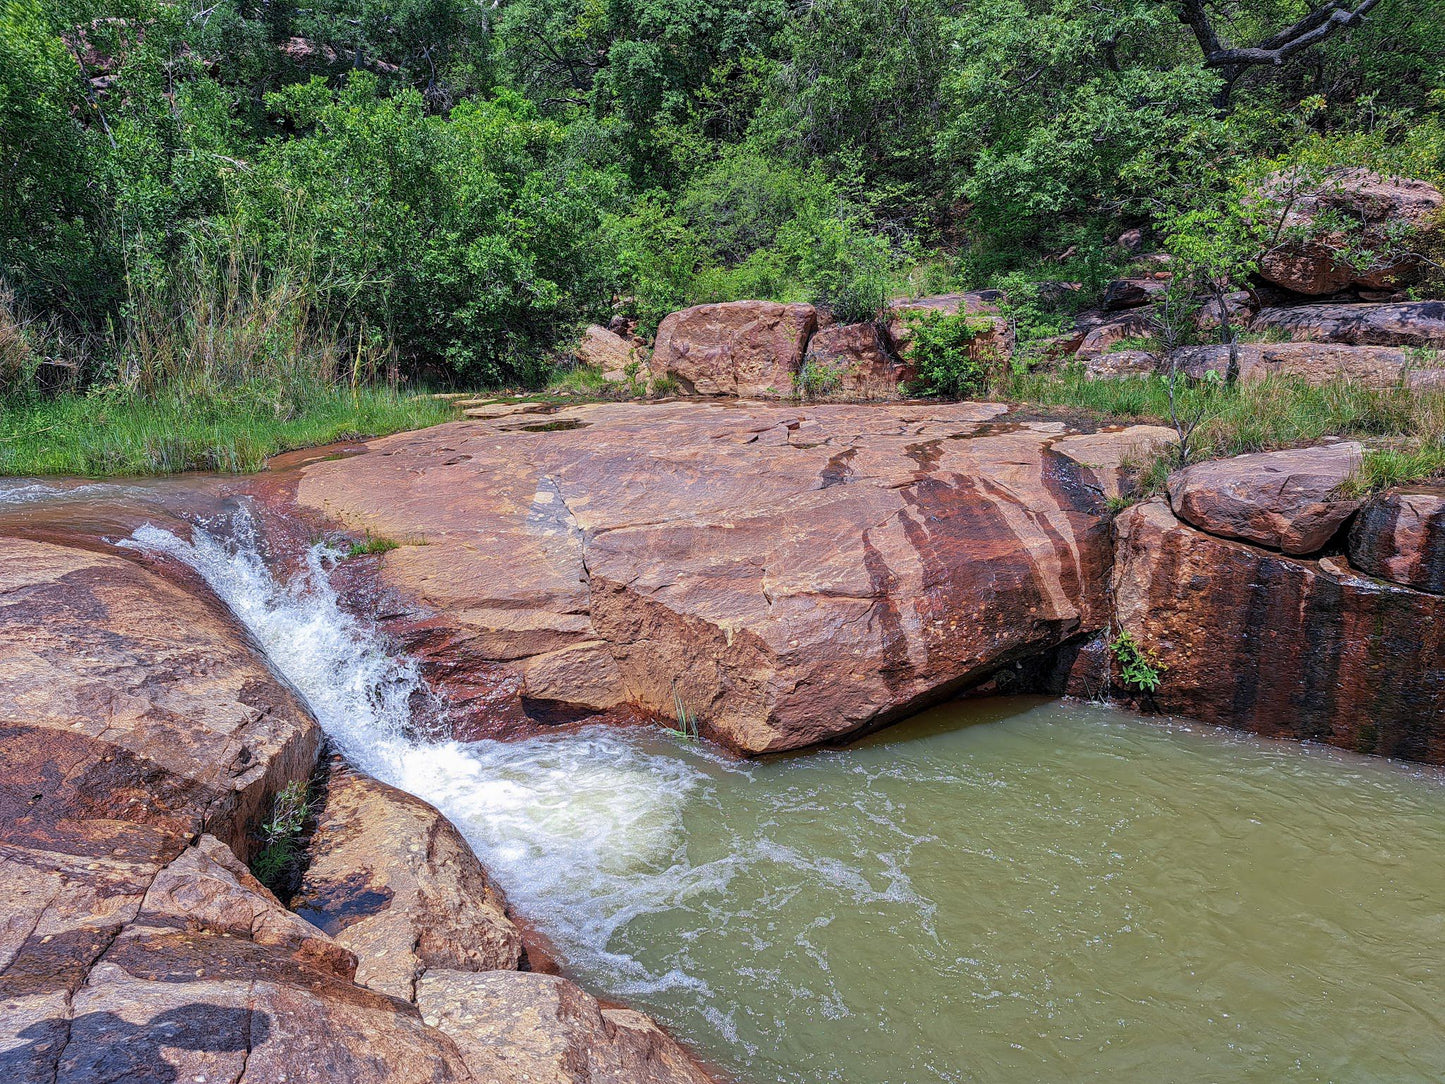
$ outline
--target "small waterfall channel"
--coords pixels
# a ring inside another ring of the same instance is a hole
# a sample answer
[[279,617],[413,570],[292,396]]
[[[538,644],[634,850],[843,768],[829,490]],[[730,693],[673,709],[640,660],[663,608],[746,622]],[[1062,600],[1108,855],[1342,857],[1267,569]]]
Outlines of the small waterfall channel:
[[1021,699],[947,706],[854,746],[744,764],[658,732],[596,728],[515,742],[426,742],[412,736],[407,709],[422,677],[339,604],[326,573],[341,554],[316,544],[292,579],[279,581],[262,558],[246,512],[197,526],[190,539],[147,525],[122,544],[170,555],[197,569],[307,700],[328,736],[364,771],[432,802],[459,826],[517,911],[552,937],[570,974],[649,1010],[741,1081],[897,1083],[1111,1079],[1195,1081],[1437,1081],[1445,1046],[1445,786],[1437,772],[1178,723],[1166,725],[1097,706]]

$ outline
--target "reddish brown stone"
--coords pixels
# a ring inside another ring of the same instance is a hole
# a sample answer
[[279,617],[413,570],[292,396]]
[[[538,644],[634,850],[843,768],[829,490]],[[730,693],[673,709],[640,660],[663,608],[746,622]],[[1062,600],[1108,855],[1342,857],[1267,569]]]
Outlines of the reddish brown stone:
[[[476,721],[554,719],[568,703],[582,709],[617,703],[671,716],[675,693],[717,738],[748,752],[797,747],[883,724],[1098,623],[1108,553],[1106,511],[1096,475],[1052,446],[1070,433],[1060,423],[1010,423],[995,404],[782,407],[679,402],[579,406],[551,416],[569,428],[530,432],[514,419],[456,424],[374,442],[368,455],[305,467],[297,499],[360,531],[428,541],[385,554],[379,572],[395,598],[383,622],[404,638],[423,625],[443,648],[422,654],[428,677],[450,693],[453,682],[511,690],[505,703],[489,702]],[[545,675],[545,705],[526,698],[539,667]],[[553,665],[588,652],[588,665]]]
[[1445,347],[1445,300],[1372,304],[1332,304],[1263,309],[1254,317],[1251,327],[1256,331],[1284,333],[1296,341],[1392,346]]
[[1113,281],[1106,286],[1103,297],[1103,308],[1108,311],[1128,310],[1151,304],[1163,296],[1168,290],[1168,281],[1151,278],[1139,278]]
[[628,380],[627,367],[637,361],[641,369],[641,353],[636,345],[621,335],[599,325],[589,325],[585,330],[575,350],[578,360],[601,371],[606,379],[614,381]]
[[1445,758],[1445,598],[1360,578],[1336,562],[1299,560],[1207,535],[1179,522],[1157,498],[1127,510],[1117,519],[1118,543],[1113,585],[1119,623],[1166,666],[1159,690],[1145,701],[1160,711],[1275,736],[1322,741],[1357,751],[1439,763]]
[[1397,489],[1364,505],[1352,526],[1349,537],[1350,564],[1363,573],[1424,591],[1445,594],[1445,489]]
[[[1351,286],[1368,290],[1395,289],[1411,280],[1420,263],[1415,255],[1400,255],[1357,266],[1347,256],[1352,251],[1388,252],[1393,230],[1403,225],[1423,233],[1434,229],[1445,200],[1434,186],[1419,180],[1381,176],[1363,168],[1334,172],[1323,181],[1302,184],[1289,174],[1278,174],[1265,184],[1265,193],[1284,213],[1275,224],[1285,240],[1267,250],[1259,261],[1259,276],[1296,293],[1317,296],[1332,294]],[[1350,222],[1357,227],[1348,234],[1329,228],[1321,220],[1327,215]],[[1407,247],[1417,252],[1419,236],[1412,236]]]
[[307,854],[308,864],[299,894],[290,903],[296,911],[357,955],[356,980],[375,990],[412,1001],[417,977],[429,966],[462,970],[516,969],[521,953],[521,935],[507,918],[504,901],[457,830],[432,806],[339,763],[330,773]]
[[650,368],[654,378],[675,378],[689,393],[764,398],[787,398],[793,394],[794,377],[800,367],[806,346],[818,323],[813,306],[756,301],[701,305],[669,314],[659,326]]
[[833,326],[816,332],[810,341],[804,361],[804,370],[810,381],[799,389],[804,398],[822,398],[845,401],[899,399],[900,385],[915,378],[915,370],[890,354],[876,323],[866,323]]
[[1325,547],[1361,502],[1337,496],[1340,486],[1358,470],[1363,460],[1363,448],[1355,441],[1331,445],[1254,454],[1196,464],[1175,473],[1168,482],[1169,499],[1176,515],[1194,526],[1218,536],[1243,540],[1292,554],[1311,554]]

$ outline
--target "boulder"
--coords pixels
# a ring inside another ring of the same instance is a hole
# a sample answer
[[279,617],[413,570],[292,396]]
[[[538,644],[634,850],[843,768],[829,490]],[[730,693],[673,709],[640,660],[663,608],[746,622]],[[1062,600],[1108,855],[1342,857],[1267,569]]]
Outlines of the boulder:
[[1359,470],[1363,460],[1363,447],[1355,441],[1329,445],[1253,454],[1195,464],[1173,474],[1168,483],[1168,494],[1174,513],[1195,527],[1217,536],[1238,539],[1296,555],[1311,554],[1325,547],[1361,502],[1336,496],[1340,486]]
[[1178,436],[1172,428],[1154,425],[1107,426],[1092,433],[1080,433],[1063,437],[1051,444],[1053,451],[1072,460],[1084,469],[1087,484],[1107,500],[1119,500],[1135,489],[1133,482],[1154,457],[1178,442]]
[[[1364,168],[1331,172],[1323,181],[1300,182],[1291,175],[1279,174],[1265,182],[1264,193],[1284,213],[1279,223],[1282,241],[1262,254],[1257,272],[1264,279],[1301,295],[1324,296],[1351,287],[1374,291],[1395,289],[1409,281],[1421,262],[1407,250],[1418,250],[1418,234],[1437,228],[1445,199],[1435,187],[1424,181],[1379,175]],[[1405,245],[1407,254],[1389,254],[1396,229],[1406,225],[1415,233]],[[1386,253],[1361,263],[1350,253],[1361,252]],[[1342,230],[1337,223],[1350,222],[1350,230]]]
[[[509,422],[456,423],[372,442],[366,455],[301,466],[295,500],[354,529],[395,538],[425,537],[426,546],[402,546],[379,561],[382,625],[416,653],[429,680],[448,693],[458,736],[519,732],[556,719],[558,706],[620,704],[604,713],[673,715],[674,690],[711,736],[749,754],[799,747],[875,727],[986,678],[993,671],[1099,624],[1109,549],[1107,511],[1098,475],[1053,448],[1072,433],[1063,423],[1012,421],[1005,406],[986,403],[786,406],[682,401],[659,404],[588,404],[552,415],[566,425],[543,433],[507,428]],[[541,656],[586,652],[593,665],[549,667],[545,712],[524,693]]]
[[1445,598],[1359,577],[1334,560],[1300,560],[1206,534],[1181,523],[1160,498],[1127,509],[1115,520],[1119,543],[1112,581],[1118,623],[1166,666],[1159,689],[1145,701],[1158,711],[1273,736],[1320,741],[1356,751],[1437,763],[1445,762]]
[[358,962],[356,980],[371,989],[412,1001],[416,980],[424,969],[435,967],[459,970],[516,969],[521,955],[521,936],[506,914],[504,901],[457,830],[431,805],[336,762],[329,773],[307,854],[308,863],[299,893],[290,901],[294,910],[355,954]]
[[802,372],[807,375],[806,384],[799,388],[804,398],[823,398],[843,400],[886,400],[900,398],[900,385],[915,378],[915,370],[890,354],[876,323],[866,323],[832,326],[818,331],[809,342]]
[[1116,314],[1106,314],[1100,321],[1089,328],[1076,352],[1077,356],[1083,358],[1096,357],[1109,352],[1111,347],[1125,339],[1146,339],[1157,335],[1159,328],[1153,317],[1152,308],[1126,310]]
[[602,371],[605,379],[618,382],[628,380],[627,367],[635,362],[640,362],[639,351],[636,344],[607,328],[593,324],[586,328],[575,350],[578,361]]
[[0,719],[11,720],[10,768],[23,759],[35,778],[53,779],[57,788],[84,777],[84,789],[74,796],[108,820],[141,823],[162,832],[168,842],[150,857],[168,861],[186,841],[203,831],[219,837],[244,857],[251,853],[250,827],[260,822],[278,791],[311,775],[321,736],[307,709],[252,651],[245,633],[219,603],[202,591],[193,592],[121,556],[9,537],[0,548]]
[[1350,564],[1363,573],[1423,591],[1445,594],[1445,488],[1414,488],[1392,491],[1365,504],[1350,529],[1348,549]]
[[1366,345],[1428,347],[1445,347],[1445,300],[1371,304],[1329,304],[1263,309],[1254,317],[1251,326],[1255,331],[1280,333],[1296,341]]
[[962,313],[975,318],[981,329],[970,345],[970,351],[979,358],[1008,359],[1012,354],[1015,343],[1010,323],[1001,315],[1000,306],[1006,299],[1004,294],[996,289],[913,298],[895,299],[889,304],[886,329],[894,354],[906,362],[912,337],[908,315],[936,313],[951,317]]
[[418,982],[417,1003],[427,1022],[455,1039],[475,1079],[493,1084],[711,1084],[709,1078],[676,1043],[648,1017],[632,1010],[605,1008],[570,981],[555,976],[517,972],[470,973],[432,969]]
[[659,326],[651,363],[653,379],[672,378],[690,393],[711,396],[725,395],[758,398],[786,398],[793,394],[794,376],[799,370],[807,343],[817,326],[817,312],[811,305],[748,301],[701,305],[669,314]]
[[[1243,382],[1259,381],[1272,376],[1292,378],[1314,385],[1348,382],[1379,389],[1399,386],[1411,380],[1415,359],[1403,349],[1383,346],[1355,346],[1330,343],[1287,342],[1283,343],[1238,343],[1238,378]],[[1227,374],[1229,347],[1221,343],[1202,346],[1180,347],[1174,354],[1182,372],[1194,379],[1201,379],[1209,372],[1218,372],[1222,378]],[[1425,378],[1436,370],[1420,370],[1418,375]]]
[[1118,379],[1123,377],[1152,375],[1159,370],[1159,359],[1154,353],[1141,350],[1119,350],[1084,357],[1084,372],[1087,379]]
[[1111,282],[1105,287],[1103,298],[1103,308],[1108,311],[1126,310],[1151,304],[1163,296],[1168,290],[1168,281],[1150,277],[1119,280]]

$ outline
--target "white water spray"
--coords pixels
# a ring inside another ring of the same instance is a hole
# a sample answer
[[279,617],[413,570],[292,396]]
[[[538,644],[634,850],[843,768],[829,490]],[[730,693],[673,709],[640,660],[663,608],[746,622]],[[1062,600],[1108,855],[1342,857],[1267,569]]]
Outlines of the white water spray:
[[639,741],[603,728],[519,742],[423,742],[411,732],[409,704],[425,684],[413,660],[390,653],[376,632],[342,608],[326,573],[343,554],[323,543],[310,548],[300,574],[289,583],[278,582],[261,556],[251,515],[242,508],[222,532],[195,527],[191,542],[152,526],[141,527],[122,545],[170,555],[193,567],[259,641],[273,666],[302,694],[324,731],[351,762],[375,777],[429,801],[457,825],[522,915],[539,923],[573,964],[615,975],[617,992],[638,993],[697,983],[669,967],[654,974],[628,954],[608,949],[614,934],[634,917],[726,876],[726,864],[690,868],[684,854],[681,812],[704,776],[682,757],[644,750]]

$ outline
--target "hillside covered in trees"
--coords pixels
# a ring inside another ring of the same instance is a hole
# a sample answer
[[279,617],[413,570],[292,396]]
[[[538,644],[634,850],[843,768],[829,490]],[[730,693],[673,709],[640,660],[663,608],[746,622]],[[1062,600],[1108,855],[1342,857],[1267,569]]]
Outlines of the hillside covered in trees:
[[[843,322],[874,318],[892,296],[1001,288],[1026,371],[1031,342],[1048,340],[1094,304],[1144,245],[1201,270],[1200,282],[1238,285],[1255,269],[1259,224],[1248,211],[1268,179],[1360,168],[1439,184],[1445,176],[1445,11],[1438,0],[1327,1],[1125,0],[1111,6],[1077,0],[462,0],[7,0],[0,26],[0,354],[10,403],[41,403],[171,397],[177,417],[224,400],[281,420],[303,415],[315,387],[541,386],[554,379],[584,325],[621,317],[643,337],[680,306],[746,298],[814,302]],[[1435,257],[1423,251],[1416,296],[1430,296]],[[376,430],[396,404],[374,401]],[[58,425],[81,425],[73,402]]]

